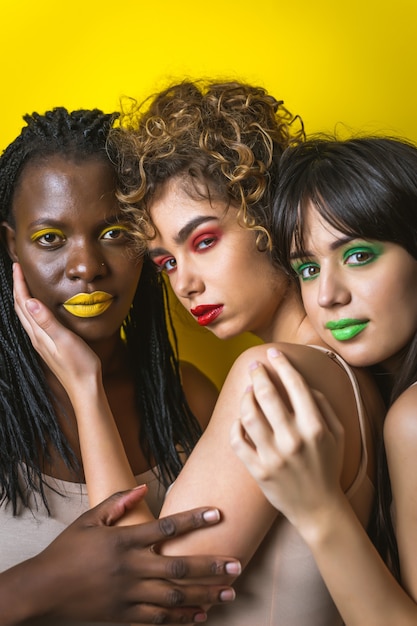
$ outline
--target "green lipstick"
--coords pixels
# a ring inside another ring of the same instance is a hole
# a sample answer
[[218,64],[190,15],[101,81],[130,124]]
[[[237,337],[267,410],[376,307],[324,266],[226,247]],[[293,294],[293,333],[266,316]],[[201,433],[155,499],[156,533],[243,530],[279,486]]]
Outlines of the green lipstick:
[[330,321],[326,323],[325,327],[330,330],[334,338],[338,341],[347,341],[353,338],[363,331],[367,326],[369,322],[361,320],[351,319],[346,318],[336,321]]

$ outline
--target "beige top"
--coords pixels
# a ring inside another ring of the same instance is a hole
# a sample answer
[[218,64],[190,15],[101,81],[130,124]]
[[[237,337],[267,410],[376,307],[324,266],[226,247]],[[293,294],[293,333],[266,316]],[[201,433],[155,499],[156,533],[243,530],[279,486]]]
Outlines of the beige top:
[[[45,476],[49,486],[44,489],[50,509],[49,517],[40,498],[31,493],[29,499],[31,510],[21,506],[17,516],[13,517],[11,507],[3,503],[0,507],[0,571],[3,571],[41,552],[59,534],[77,518],[89,508],[86,485],[58,480]],[[147,483],[149,489],[146,499],[154,515],[158,516],[166,490],[159,481],[155,474],[150,470],[136,477],[138,484]],[[61,626],[92,626],[92,623],[65,621],[44,621],[32,620],[29,626],[51,626],[57,624]]]
[[[310,550],[296,530],[284,517],[280,516],[273,525],[252,559],[234,585],[238,597],[233,603],[216,606],[209,610],[208,626],[341,626],[343,622],[326,588]],[[356,399],[362,446],[361,459],[357,475],[347,494],[350,501],[355,504],[367,520],[374,493],[374,488],[366,473],[368,460],[367,453],[364,409],[357,381],[351,369],[339,356],[324,350],[345,369],[351,380]]]

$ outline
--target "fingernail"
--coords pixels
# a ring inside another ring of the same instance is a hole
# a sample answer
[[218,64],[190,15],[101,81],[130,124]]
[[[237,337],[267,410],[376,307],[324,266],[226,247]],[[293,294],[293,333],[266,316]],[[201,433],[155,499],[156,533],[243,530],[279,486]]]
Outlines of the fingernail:
[[267,353],[269,357],[274,358],[275,358],[281,355],[282,353],[274,347],[272,347],[267,349]]
[[218,509],[210,509],[212,510],[208,510],[203,513],[203,519],[208,522],[219,521],[220,519],[220,513]]
[[219,595],[219,599],[223,602],[229,602],[234,600],[236,596],[235,590],[231,588],[221,591]]
[[142,490],[146,488],[146,484],[140,484],[133,488],[133,490]]
[[193,616],[193,621],[199,623],[206,622],[207,618],[207,614],[205,613],[198,613]]
[[39,303],[34,299],[27,299],[25,303],[26,308],[30,314],[36,314],[40,309]]
[[253,362],[249,365],[249,369],[252,370],[254,370],[258,368],[260,364],[258,363],[260,362],[255,361]]
[[225,568],[226,573],[229,574],[236,575],[240,575],[242,570],[240,562],[236,561],[232,562],[230,562],[226,563]]

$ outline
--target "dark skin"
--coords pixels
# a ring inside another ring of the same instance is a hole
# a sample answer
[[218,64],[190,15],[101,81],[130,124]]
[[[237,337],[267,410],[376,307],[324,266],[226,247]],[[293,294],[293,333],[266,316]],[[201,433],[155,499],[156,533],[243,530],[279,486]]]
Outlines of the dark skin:
[[[106,392],[135,475],[146,471],[150,467],[138,443],[138,416],[134,401],[133,382],[126,364],[125,349],[118,330],[127,313],[141,273],[142,261],[128,253],[125,233],[118,219],[120,211],[114,196],[114,175],[111,166],[104,160],[91,158],[80,163],[54,156],[46,162],[29,163],[23,171],[13,200],[14,227],[3,223],[3,234],[12,260],[20,262],[26,274],[31,292],[48,305],[62,323],[84,339],[100,358]],[[111,497],[75,521],[40,554],[0,574],[0,626],[27,624],[37,619],[70,619],[86,621],[121,621],[141,623],[187,623],[206,620],[200,606],[233,599],[231,587],[215,584],[215,576],[226,572],[226,562],[232,575],[240,572],[237,560],[210,556],[170,558],[161,556],[153,547],[168,537],[180,535],[217,522],[218,514],[208,521],[203,518],[204,509],[184,513],[147,524],[124,527],[117,526],[144,494],[144,488]],[[75,294],[105,291],[112,296],[112,304],[105,313],[90,317],[73,315],[62,305]],[[45,374],[50,387],[68,414],[65,418],[57,404],[57,416],[82,467],[76,420],[66,393],[55,376],[45,367]],[[51,449],[52,459],[43,469],[46,474],[73,482],[83,482],[83,470],[68,468],[56,452]],[[211,585],[191,584],[177,586],[175,579],[187,580],[211,575]],[[206,404],[207,415],[202,417],[203,426],[216,399],[208,390]],[[193,385],[201,403],[205,398],[202,387]],[[191,377],[184,375],[185,388],[190,385]],[[193,409],[193,397],[188,400]]]
[[[11,259],[20,263],[31,295],[45,303],[61,323],[81,337],[100,358],[104,387],[134,474],[139,474],[151,468],[138,443],[138,425],[140,421],[134,399],[134,385],[127,361],[124,344],[120,336],[120,326],[127,315],[141,275],[143,261],[132,251],[121,209],[115,197],[115,181],[113,168],[107,161],[93,157],[78,163],[55,154],[46,160],[30,162],[25,166],[14,194],[12,209],[15,227],[3,222],[4,237]],[[214,386],[189,364],[182,372],[184,388],[190,406],[204,429],[218,396]],[[75,415],[65,391],[51,371],[45,366],[45,374],[49,386],[58,400],[56,411],[61,425],[82,466]],[[110,307],[102,314],[91,316],[78,316],[65,308],[65,302],[79,293],[105,292],[113,298]],[[69,469],[52,449],[52,463],[43,469],[46,473],[60,479],[74,482],[83,481],[84,476]]]
[[[168,537],[174,537],[215,523],[219,518],[212,509],[200,508],[143,525],[121,527],[113,525],[144,496],[146,488],[116,494],[81,516],[63,532],[39,555],[0,574],[0,626],[22,626],[30,623],[45,624],[44,620],[72,619],[82,621],[117,621],[150,624],[188,623],[205,621],[205,614],[198,605],[222,601],[221,594],[230,595],[231,589],[224,585],[210,585],[190,584],[186,586],[176,584],[175,579],[190,579],[208,575],[212,576],[239,569],[237,561],[218,557],[165,557],[158,554],[154,546]],[[206,519],[202,516],[209,511],[213,513]]]

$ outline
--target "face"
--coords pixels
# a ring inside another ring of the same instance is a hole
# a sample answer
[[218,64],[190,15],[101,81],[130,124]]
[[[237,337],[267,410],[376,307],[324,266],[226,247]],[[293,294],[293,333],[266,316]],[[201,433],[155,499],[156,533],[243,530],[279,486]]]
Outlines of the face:
[[268,336],[270,326],[288,283],[272,265],[267,254],[256,250],[255,233],[239,225],[237,218],[237,210],[231,207],[226,211],[223,203],[191,198],[184,189],[181,180],[173,178],[164,185],[151,207],[151,217],[158,235],[149,242],[150,255],[156,265],[168,275],[172,288],[183,305],[195,318],[200,325],[206,327],[220,338],[227,339],[245,331],[251,331],[261,336]]
[[114,194],[114,174],[110,165],[98,159],[88,159],[76,163],[56,155],[38,164],[28,164],[22,173],[13,201],[14,228],[3,224],[10,257],[21,264],[31,294],[45,303],[62,323],[90,343],[117,335],[123,320],[127,315],[139,281],[142,263],[130,250],[129,225],[124,220]]
[[397,365],[399,353],[410,341],[417,331],[417,261],[402,247],[393,243],[350,238],[332,227],[322,219],[311,205],[306,213],[304,245],[306,253],[302,258],[293,258],[293,266],[299,277],[304,305],[311,322],[322,339],[351,364],[355,366],[368,366],[380,363],[389,370],[394,370]]

